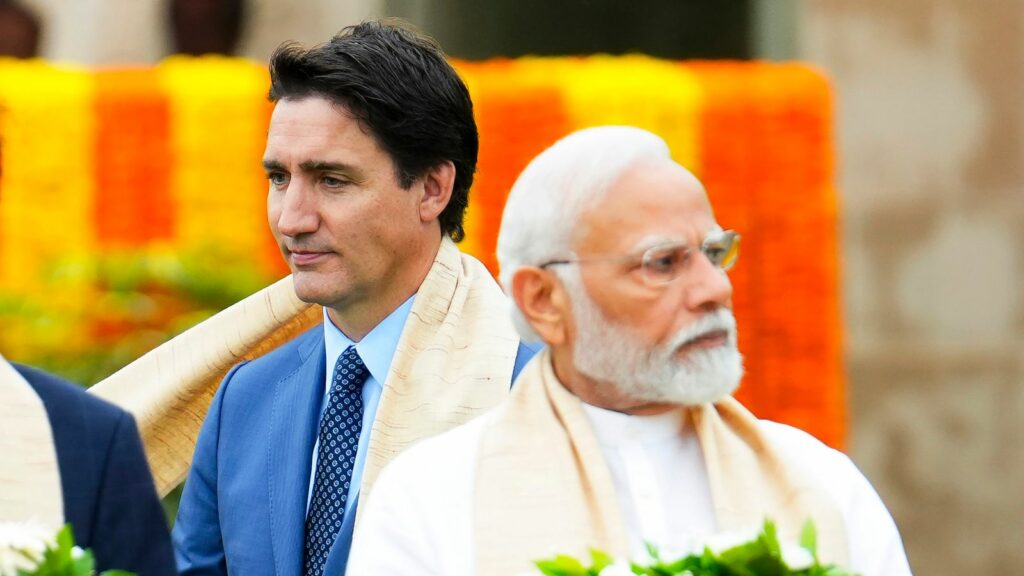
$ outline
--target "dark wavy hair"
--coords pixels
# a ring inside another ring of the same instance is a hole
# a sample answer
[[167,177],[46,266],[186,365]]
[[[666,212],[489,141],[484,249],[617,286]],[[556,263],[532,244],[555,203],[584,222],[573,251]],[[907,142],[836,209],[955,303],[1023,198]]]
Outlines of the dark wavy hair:
[[455,178],[451,199],[439,218],[442,232],[458,242],[464,238],[463,220],[475,171],[479,144],[471,100],[465,84],[448,62],[437,43],[398,22],[368,21],[342,30],[327,43],[307,49],[294,43],[285,43],[276,50],[270,60],[271,87],[268,98],[272,101],[318,96],[342,105],[365,125],[394,161],[400,186],[407,188],[430,168],[449,159],[455,165]]

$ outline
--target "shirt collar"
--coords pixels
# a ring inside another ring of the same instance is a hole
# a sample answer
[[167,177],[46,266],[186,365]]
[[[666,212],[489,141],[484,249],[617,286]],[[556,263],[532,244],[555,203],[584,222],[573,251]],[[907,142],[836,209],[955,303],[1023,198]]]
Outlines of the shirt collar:
[[355,343],[336,327],[324,307],[324,328],[326,355],[328,371],[332,370],[339,356],[350,346],[355,345],[357,352],[374,380],[382,386],[388,374],[398,342],[415,298],[415,293],[376,326],[359,342]]
[[583,403],[584,410],[587,415],[598,442],[603,446],[616,447],[629,443],[657,441],[672,437],[678,437],[686,433],[690,426],[684,410],[678,409],[670,410],[662,414],[646,416],[631,415],[601,408]]

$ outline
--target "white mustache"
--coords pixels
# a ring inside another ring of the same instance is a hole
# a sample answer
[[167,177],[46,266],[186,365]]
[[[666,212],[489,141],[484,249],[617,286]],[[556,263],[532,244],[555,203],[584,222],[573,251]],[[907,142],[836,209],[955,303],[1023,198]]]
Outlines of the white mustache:
[[728,344],[732,346],[736,345],[737,336],[736,321],[730,310],[721,308],[714,312],[707,314],[692,324],[682,329],[674,335],[665,348],[672,351],[677,350],[715,332],[726,332]]

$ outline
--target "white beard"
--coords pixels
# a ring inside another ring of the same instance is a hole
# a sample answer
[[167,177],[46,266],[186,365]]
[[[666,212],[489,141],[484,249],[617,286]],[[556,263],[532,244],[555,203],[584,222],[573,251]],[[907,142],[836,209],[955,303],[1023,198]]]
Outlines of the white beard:
[[[736,322],[730,310],[721,308],[679,331],[669,342],[653,349],[641,342],[629,328],[609,322],[589,297],[578,274],[571,273],[559,275],[572,289],[572,307],[577,331],[573,354],[576,369],[590,378],[613,386],[625,397],[639,402],[690,406],[717,401],[732,393],[738,386],[743,374],[742,357],[736,346]],[[698,348],[688,352],[683,360],[676,359],[676,352],[689,341],[713,331],[726,331],[728,340],[724,345],[709,349]]]

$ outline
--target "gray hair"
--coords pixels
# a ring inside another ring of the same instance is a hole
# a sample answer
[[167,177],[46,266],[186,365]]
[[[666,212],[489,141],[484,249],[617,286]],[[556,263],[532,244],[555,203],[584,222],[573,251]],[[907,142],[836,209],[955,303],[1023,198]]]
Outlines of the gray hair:
[[[573,257],[573,244],[582,232],[577,224],[584,211],[598,202],[608,193],[613,183],[628,169],[639,161],[670,159],[669,147],[661,138],[645,130],[624,126],[603,126],[580,130],[561,139],[532,160],[513,185],[506,203],[497,242],[497,255],[500,267],[500,279],[506,291],[510,294],[512,277],[521,267],[538,266],[548,261]],[[527,341],[537,341],[538,336],[513,303],[512,308],[513,321],[522,338]]]

